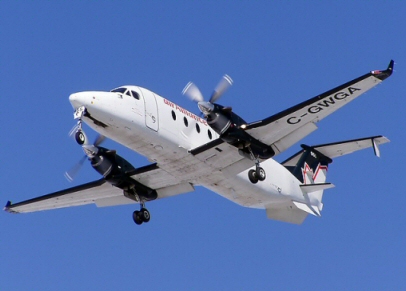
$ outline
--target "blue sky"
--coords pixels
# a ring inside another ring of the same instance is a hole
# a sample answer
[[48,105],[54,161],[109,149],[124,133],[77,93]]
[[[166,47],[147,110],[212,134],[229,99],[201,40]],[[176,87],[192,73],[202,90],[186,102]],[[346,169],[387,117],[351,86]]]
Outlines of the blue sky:
[[[138,228],[131,219],[134,205],[98,209],[94,205],[21,215],[0,214],[0,290],[270,290],[403,290],[406,282],[405,187],[403,183],[405,157],[404,104],[406,3],[399,1],[342,1],[338,2],[304,1],[185,1],[172,2],[142,1],[99,1],[37,2],[0,1],[0,69],[2,149],[0,200],[5,204],[8,199],[16,202],[94,180],[100,177],[87,163],[72,185],[62,176],[82,155],[81,149],[67,134],[75,123],[68,97],[71,93],[86,90],[108,90],[121,85],[141,85],[198,114],[198,108],[180,93],[187,82],[194,80],[207,97],[224,72],[233,77],[234,85],[219,102],[230,107],[247,121],[255,121],[271,115],[375,69],[385,69],[392,57],[396,62],[395,73],[388,80],[318,124],[319,129],[302,142],[311,145],[382,134],[392,140],[381,148],[382,159],[375,158],[371,149],[334,160],[329,169],[328,181],[337,187],[325,192],[322,218],[309,217],[299,226],[267,220],[264,211],[243,208],[203,188],[192,193],[149,203],[152,221]],[[112,141],[108,141],[103,145],[116,150],[136,167],[148,164],[146,159]],[[300,149],[297,145],[275,159],[281,161]]]

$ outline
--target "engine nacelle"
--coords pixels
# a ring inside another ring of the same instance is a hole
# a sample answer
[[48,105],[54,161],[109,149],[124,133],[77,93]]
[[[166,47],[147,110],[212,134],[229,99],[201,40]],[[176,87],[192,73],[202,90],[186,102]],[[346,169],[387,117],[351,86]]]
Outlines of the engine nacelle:
[[124,195],[136,201],[142,200],[147,201],[153,200],[157,198],[157,192],[150,188],[131,178],[130,174],[137,170],[131,164],[120,156],[113,150],[109,150],[98,146],[98,152],[90,159],[92,167],[105,178],[105,180],[114,186],[123,190],[124,191]]
[[[207,121],[210,127],[219,134],[221,139],[239,149],[241,155],[249,159],[256,159],[254,158],[267,159],[275,155],[275,151],[269,146],[256,139],[246,132],[242,125],[246,125],[246,123],[243,119],[232,111],[231,108],[225,107],[214,103],[214,109],[207,117]],[[254,156],[253,158],[251,152]]]
[[131,164],[121,157],[117,155],[115,151],[109,150],[98,146],[98,151],[96,155],[90,159],[92,167],[99,173],[107,180],[113,176],[119,176],[124,174],[127,172],[135,170],[135,169]]

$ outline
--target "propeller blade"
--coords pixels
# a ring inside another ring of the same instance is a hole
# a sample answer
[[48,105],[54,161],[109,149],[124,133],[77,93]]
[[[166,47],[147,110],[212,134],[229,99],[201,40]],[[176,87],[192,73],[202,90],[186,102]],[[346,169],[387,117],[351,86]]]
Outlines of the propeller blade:
[[83,165],[87,157],[86,155],[82,157],[81,160],[68,171],[64,173],[65,178],[70,182],[72,182]]
[[187,96],[192,100],[196,102],[200,102],[204,100],[203,96],[200,91],[194,83],[190,82],[185,86],[185,87],[182,92],[182,94]]
[[228,75],[224,75],[214,90],[214,91],[209,101],[211,103],[213,103],[220,98],[229,87],[233,84],[233,80]]
[[106,137],[103,135],[99,134],[96,138],[93,144],[93,145],[97,147],[99,145],[104,141]]

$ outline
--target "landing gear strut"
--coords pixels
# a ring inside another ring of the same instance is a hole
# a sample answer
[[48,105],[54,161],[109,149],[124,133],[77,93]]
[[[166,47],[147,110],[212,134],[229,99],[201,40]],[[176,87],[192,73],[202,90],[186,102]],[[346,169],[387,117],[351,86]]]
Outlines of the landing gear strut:
[[145,208],[145,204],[143,203],[141,203],[141,207],[140,211],[134,211],[133,214],[133,218],[134,222],[138,225],[140,225],[145,222],[146,223],[150,221],[150,215],[149,211]]
[[86,112],[86,108],[84,106],[80,106],[82,107],[77,108],[74,113],[74,119],[79,121],[77,123],[77,124],[71,131],[69,135],[73,135],[74,132],[75,134],[75,138],[76,142],[80,145],[82,145],[85,143],[86,139],[86,137],[82,130],[82,119]]
[[252,160],[255,160],[255,163],[256,169],[254,170],[251,169],[248,173],[248,177],[250,181],[254,184],[255,184],[259,181],[264,181],[266,178],[266,174],[265,170],[261,167],[260,168],[260,163],[258,159],[259,158],[255,156],[251,149],[252,148],[249,148]]

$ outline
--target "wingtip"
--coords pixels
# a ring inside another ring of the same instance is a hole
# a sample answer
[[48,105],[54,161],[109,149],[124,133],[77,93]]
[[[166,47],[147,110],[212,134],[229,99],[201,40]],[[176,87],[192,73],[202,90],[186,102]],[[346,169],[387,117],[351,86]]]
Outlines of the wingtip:
[[388,66],[388,70],[393,70],[394,64],[394,60],[392,59],[389,64]]
[[386,70],[383,71],[377,70],[371,72],[374,76],[382,81],[391,76],[393,72],[394,64],[394,60],[391,60]]
[[10,201],[8,201],[3,209],[5,211],[11,213],[17,213],[13,211],[10,209],[10,208],[12,204],[12,202]]

